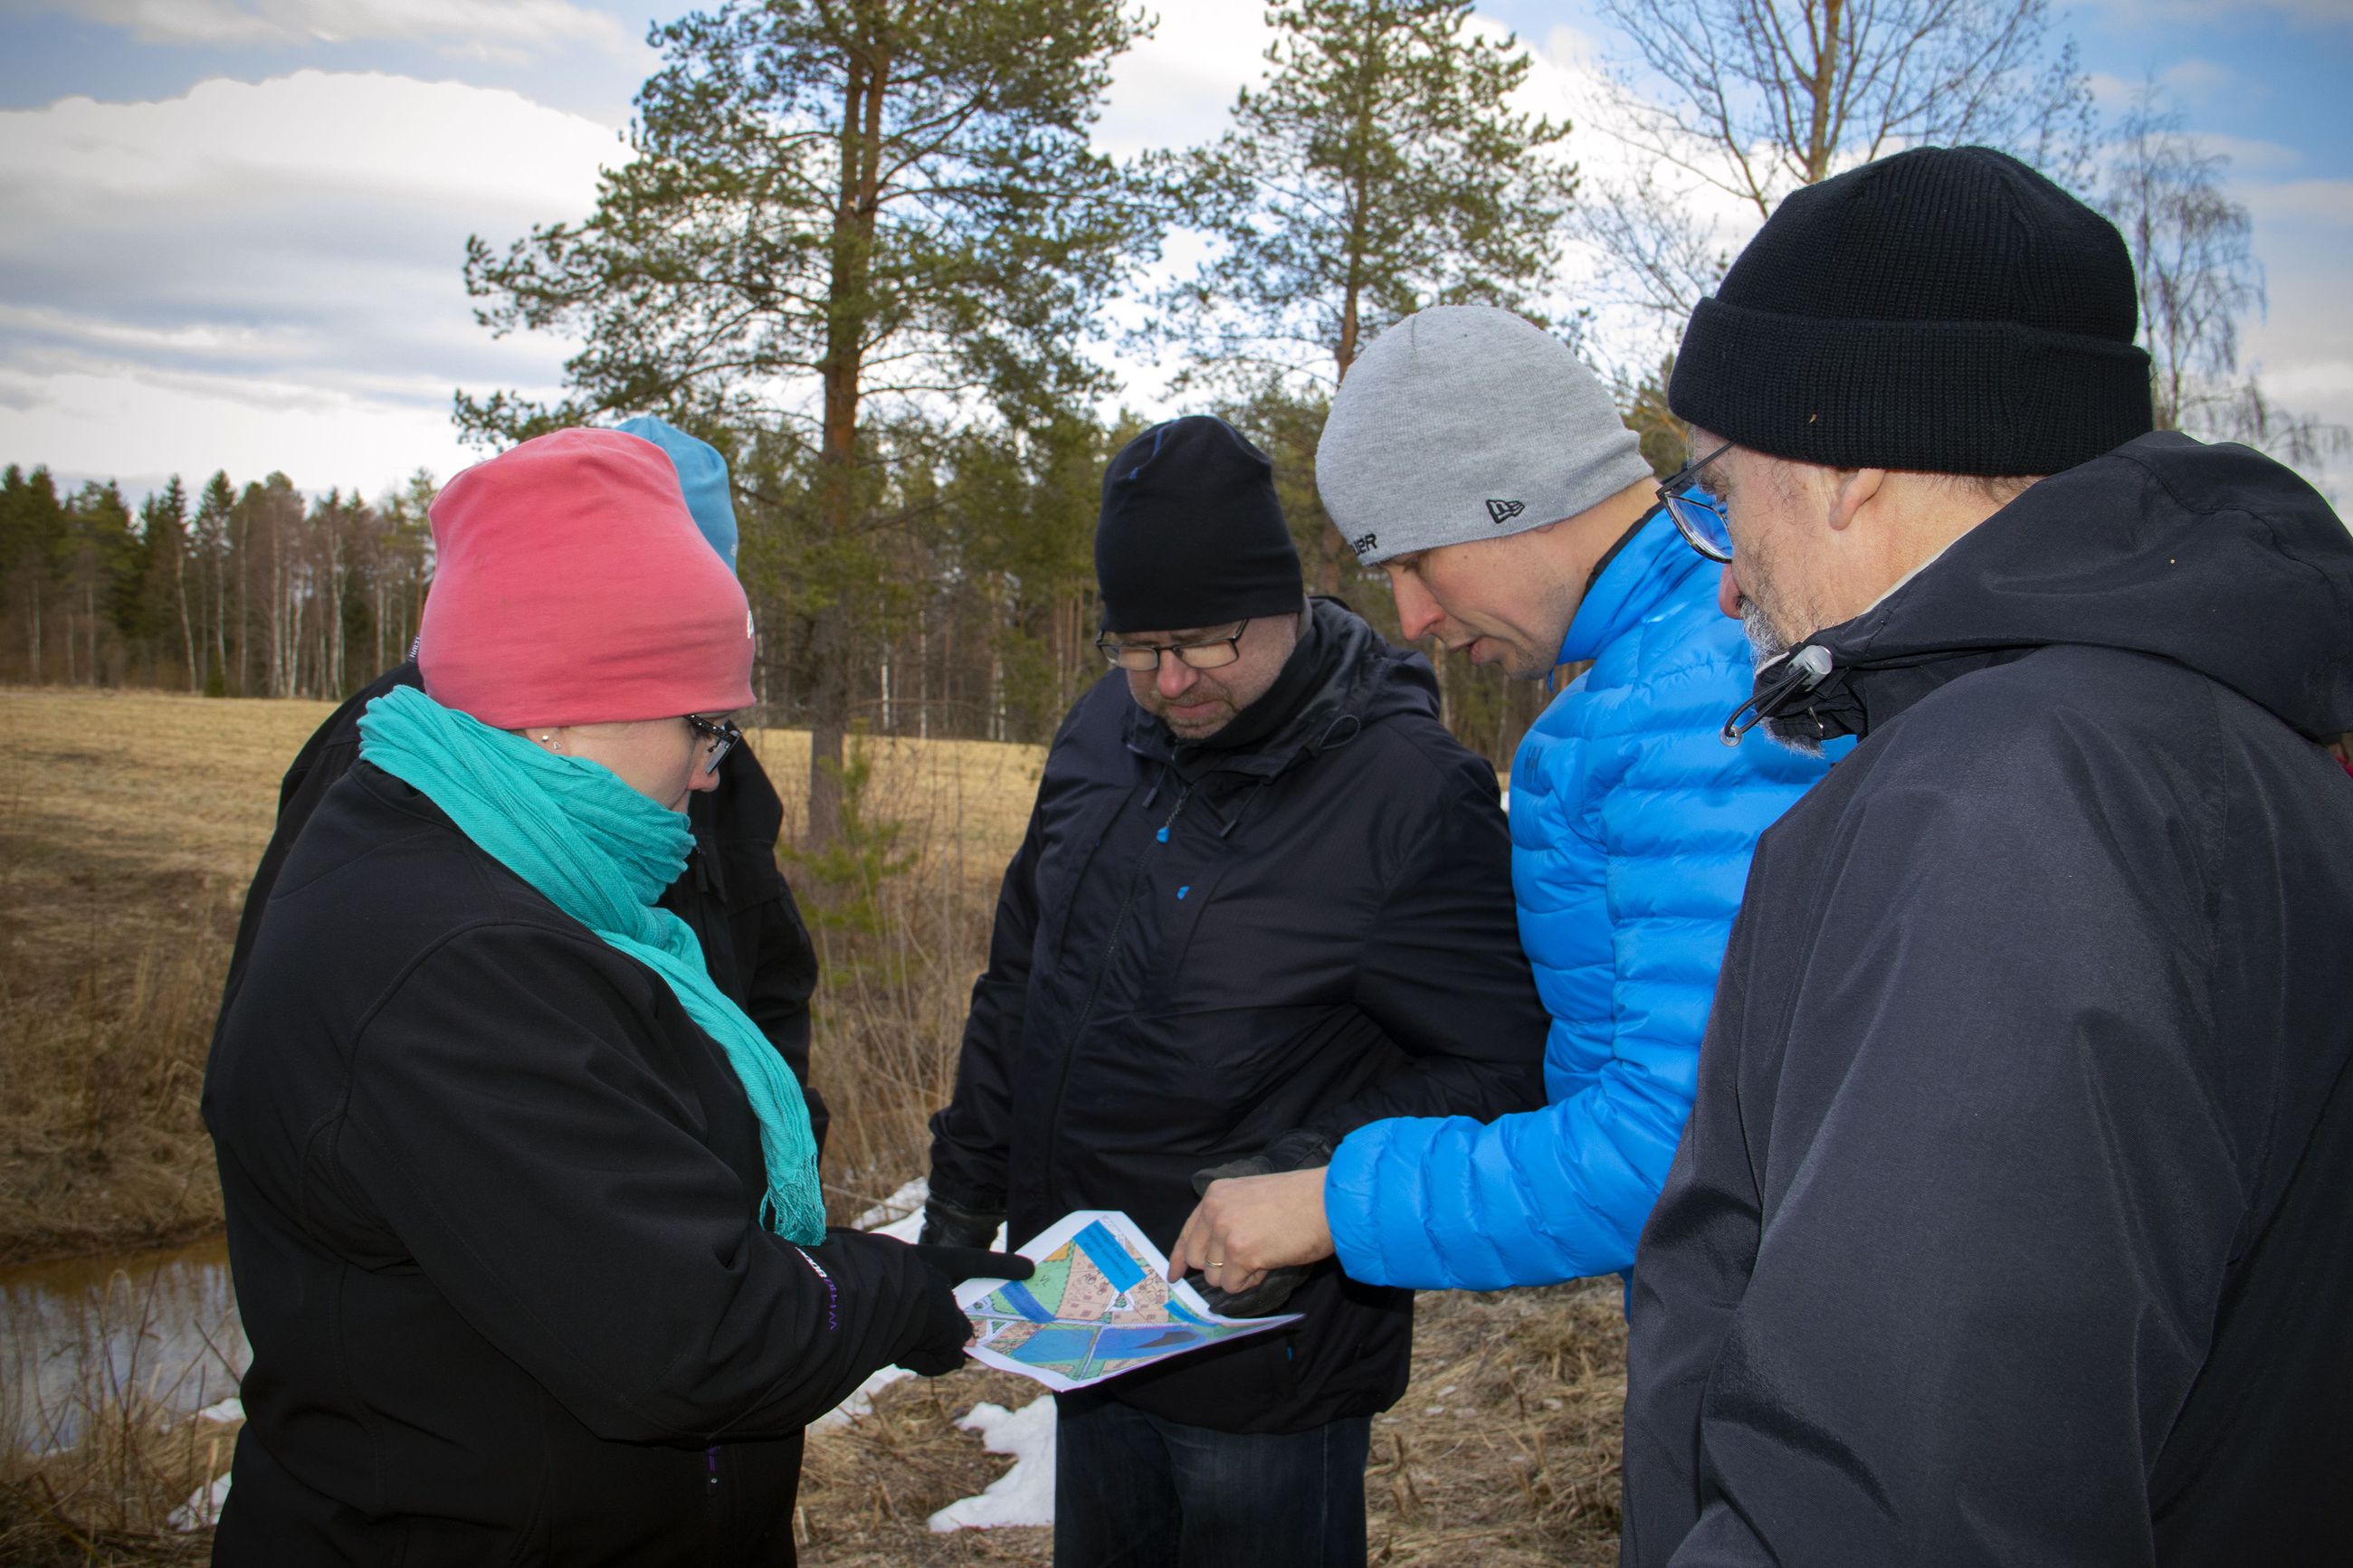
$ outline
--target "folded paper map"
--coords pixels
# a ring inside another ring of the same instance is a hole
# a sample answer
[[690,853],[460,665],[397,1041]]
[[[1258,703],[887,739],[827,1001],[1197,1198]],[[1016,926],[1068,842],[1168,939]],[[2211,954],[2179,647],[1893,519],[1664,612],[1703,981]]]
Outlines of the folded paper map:
[[1029,1377],[1058,1392],[1078,1388],[1177,1355],[1297,1321],[1299,1314],[1244,1319],[1223,1317],[1211,1311],[1190,1283],[1166,1281],[1167,1260],[1125,1214],[1116,1211],[1072,1212],[1018,1250],[1037,1264],[1028,1281],[972,1280],[955,1293],[976,1333],[967,1353],[986,1364]]

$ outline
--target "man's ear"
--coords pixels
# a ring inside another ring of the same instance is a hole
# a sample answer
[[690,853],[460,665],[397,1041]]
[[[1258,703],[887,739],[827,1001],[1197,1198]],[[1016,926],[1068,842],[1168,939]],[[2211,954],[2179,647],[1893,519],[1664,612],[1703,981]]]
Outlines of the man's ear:
[[1889,474],[1887,469],[1868,468],[1840,471],[1836,487],[1832,494],[1829,522],[1833,531],[1842,531],[1849,527],[1862,510],[1878,496]]

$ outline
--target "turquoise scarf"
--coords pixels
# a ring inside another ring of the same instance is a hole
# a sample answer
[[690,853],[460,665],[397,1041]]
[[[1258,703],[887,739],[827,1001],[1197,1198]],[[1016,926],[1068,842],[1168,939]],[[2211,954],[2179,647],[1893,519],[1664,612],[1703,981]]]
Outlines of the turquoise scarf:
[[742,1083],[759,1122],[767,1184],[760,1221],[782,1236],[805,1245],[821,1242],[826,1232],[813,1135],[800,1087],[777,1053],[741,1009],[712,983],[694,931],[654,900],[681,872],[694,841],[686,817],[644,797],[599,763],[551,752],[437,703],[414,688],[398,687],[370,703],[359,723],[362,758],[425,794],[472,841],[613,948],[646,964],[667,983],[693,1022],[720,1045]]

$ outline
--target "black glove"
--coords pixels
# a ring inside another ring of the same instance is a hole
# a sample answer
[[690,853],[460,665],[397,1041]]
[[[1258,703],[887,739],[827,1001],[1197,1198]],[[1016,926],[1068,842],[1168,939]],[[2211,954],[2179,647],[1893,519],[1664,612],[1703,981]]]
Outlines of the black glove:
[[935,1196],[926,1200],[920,1243],[962,1247],[987,1248],[993,1246],[1005,1217],[1003,1213],[965,1208]]
[[1334,1142],[1324,1134],[1307,1130],[1295,1130],[1278,1136],[1259,1153],[1200,1170],[1191,1179],[1197,1196],[1204,1195],[1211,1182],[1291,1172],[1328,1165],[1336,1147]]
[[951,1247],[920,1243],[912,1246],[933,1288],[925,1289],[925,1321],[918,1342],[898,1363],[923,1376],[939,1376],[956,1370],[965,1363],[965,1348],[975,1331],[969,1319],[955,1300],[954,1287],[973,1279],[1027,1279],[1034,1272],[1034,1262],[1021,1255],[996,1252],[984,1247]]
[[896,1363],[922,1376],[935,1377],[955,1371],[965,1363],[965,1347],[974,1335],[973,1324],[955,1301],[953,1288],[946,1279],[928,1268],[918,1271],[924,1283],[921,1324],[916,1341],[898,1359]]
[[[1282,1133],[1259,1153],[1198,1171],[1191,1180],[1197,1196],[1205,1194],[1210,1184],[1221,1179],[1235,1179],[1327,1166],[1336,1145],[1325,1135],[1304,1129]],[[1268,1270],[1260,1281],[1244,1291],[1231,1292],[1204,1282],[1197,1287],[1205,1303],[1216,1313],[1230,1317],[1264,1316],[1279,1309],[1308,1277],[1309,1266],[1289,1266]]]

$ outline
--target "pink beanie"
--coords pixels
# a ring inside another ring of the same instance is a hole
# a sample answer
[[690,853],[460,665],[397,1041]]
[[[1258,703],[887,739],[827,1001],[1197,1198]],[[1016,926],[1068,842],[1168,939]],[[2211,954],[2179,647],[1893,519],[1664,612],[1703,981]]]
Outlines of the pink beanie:
[[573,428],[537,437],[459,474],[435,497],[429,513],[438,560],[422,619],[419,658],[426,692],[435,700],[501,730],[638,721],[733,710],[751,704],[752,622],[743,588],[699,531],[686,506],[676,468],[659,447],[611,429]]

